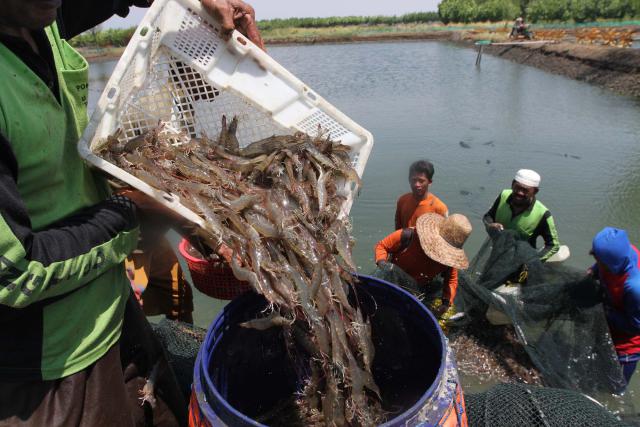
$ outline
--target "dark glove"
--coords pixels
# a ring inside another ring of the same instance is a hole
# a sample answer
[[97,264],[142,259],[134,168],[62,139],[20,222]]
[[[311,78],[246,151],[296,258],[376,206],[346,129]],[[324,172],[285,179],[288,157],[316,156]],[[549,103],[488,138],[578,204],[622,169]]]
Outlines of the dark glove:
[[438,318],[440,318],[449,310],[450,306],[450,301],[446,300],[443,299],[441,303],[434,311],[434,315]]
[[390,262],[382,260],[383,261],[378,261],[377,264],[378,268],[383,271],[391,271],[393,268],[394,264]]

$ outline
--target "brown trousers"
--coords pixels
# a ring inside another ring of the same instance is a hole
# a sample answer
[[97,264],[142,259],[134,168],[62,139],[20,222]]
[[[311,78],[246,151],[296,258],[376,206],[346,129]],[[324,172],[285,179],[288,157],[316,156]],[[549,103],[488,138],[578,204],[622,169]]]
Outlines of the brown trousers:
[[163,238],[154,240],[152,245],[142,241],[139,246],[126,260],[127,271],[133,272],[133,278],[134,286],[143,289],[142,297],[143,309],[146,315],[150,316],[157,315],[164,315],[169,319],[192,323],[193,299],[191,287],[184,277],[175,253],[167,239]]
[[[0,426],[85,426],[89,427],[114,426],[122,427],[135,426],[177,426],[186,425],[187,406],[164,354],[135,298],[131,296],[127,303],[121,339],[97,362],[80,372],[57,380],[20,382],[0,382]],[[141,405],[140,393],[151,371],[158,363],[158,375],[155,390],[156,403],[154,409],[147,403]]]

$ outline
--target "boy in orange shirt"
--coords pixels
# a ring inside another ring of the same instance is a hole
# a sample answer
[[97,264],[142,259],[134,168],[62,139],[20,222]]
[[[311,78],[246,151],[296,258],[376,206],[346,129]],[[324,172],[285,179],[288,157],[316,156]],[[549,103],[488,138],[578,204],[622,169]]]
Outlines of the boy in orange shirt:
[[426,160],[420,160],[415,162],[410,166],[409,175],[409,181],[411,188],[411,193],[407,193],[403,195],[398,199],[395,217],[395,229],[397,230],[409,227],[415,227],[417,219],[422,215],[426,213],[437,213],[444,217],[448,216],[448,208],[438,197],[428,191],[434,175],[434,167],[432,163]]

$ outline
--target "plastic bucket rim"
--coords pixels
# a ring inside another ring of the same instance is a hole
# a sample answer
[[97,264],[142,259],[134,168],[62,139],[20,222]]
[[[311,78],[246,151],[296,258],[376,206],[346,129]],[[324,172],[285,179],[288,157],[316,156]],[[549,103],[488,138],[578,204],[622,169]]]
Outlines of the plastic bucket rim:
[[199,411],[206,416],[209,417],[212,415],[215,416],[215,413],[207,401],[202,401],[200,398],[201,394],[206,396],[201,384],[201,380],[205,375],[202,374],[200,369],[201,365],[201,356],[199,351],[196,360],[194,367],[194,378],[192,387],[192,391],[195,395],[196,401],[199,407]]
[[204,265],[209,263],[210,262],[206,260],[201,258],[197,258],[189,254],[186,249],[186,245],[189,243],[187,239],[182,239],[180,243],[179,244],[179,251],[182,256],[190,263],[199,264]]
[[[210,332],[212,336],[215,330],[224,329],[223,325],[226,317],[227,312],[232,310],[237,306],[243,303],[242,298],[236,298],[226,305],[220,314],[216,318],[209,329],[201,350],[205,349],[202,359],[202,367],[208,370],[210,363],[210,357],[219,343],[219,339],[222,334],[217,334],[214,339],[208,340]],[[252,419],[239,411],[224,398],[219,392],[213,383],[210,375],[206,372],[201,377],[206,383],[208,391],[212,393],[214,398],[232,414],[249,425],[256,427],[269,427]],[[198,369],[200,365],[196,365],[193,370]],[[221,415],[216,413],[216,416]]]
[[[381,279],[366,275],[354,274],[359,279],[365,279],[368,285],[373,282],[380,287],[385,286],[407,297],[416,304],[419,310],[426,313],[436,327],[441,346],[440,363],[438,369],[438,373],[428,388],[421,396],[416,403],[397,416],[380,425],[379,427],[393,427],[399,422],[404,422],[407,418],[412,417],[424,407],[427,400],[433,396],[440,385],[445,373],[447,358],[447,341],[435,317],[428,308],[413,295],[396,285]],[[243,298],[236,298],[226,305],[223,310],[212,323],[208,331],[198,356],[197,362],[200,360],[200,352],[205,351],[202,358],[203,367],[208,369],[213,351],[217,346],[220,337],[220,333],[212,339],[215,330],[222,329],[226,313],[242,303]],[[269,427],[252,419],[235,409],[218,391],[207,372],[200,377],[206,382],[208,391],[212,393],[215,399],[232,414],[249,425],[256,427]],[[200,365],[196,364],[193,370],[198,369]]]

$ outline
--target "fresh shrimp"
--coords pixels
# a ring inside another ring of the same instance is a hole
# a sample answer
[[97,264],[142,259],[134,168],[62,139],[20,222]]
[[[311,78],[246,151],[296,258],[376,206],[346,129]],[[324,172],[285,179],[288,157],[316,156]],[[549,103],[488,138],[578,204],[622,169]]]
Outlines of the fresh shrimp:
[[221,122],[221,130],[217,141],[217,145],[224,147],[228,146],[227,140],[228,136],[227,121],[226,115],[222,115]]
[[324,210],[327,202],[327,198],[326,183],[329,176],[329,172],[325,172],[322,168],[318,167],[319,171],[319,175],[318,179],[316,183],[316,192],[318,207],[318,212],[322,213]]
[[328,233],[330,234],[336,249],[338,253],[347,264],[351,271],[356,271],[357,269],[351,255],[350,239],[346,229],[342,222],[338,220],[334,222]]
[[239,143],[237,139],[236,134],[238,123],[237,116],[234,116],[227,130],[226,143],[226,147],[229,151],[233,153],[237,153],[239,149]]
[[281,236],[277,229],[275,225],[270,222],[267,218],[260,214],[255,212],[246,212],[244,216],[248,223],[256,229],[263,237],[277,238]]
[[364,364],[366,370],[371,371],[373,359],[375,355],[375,351],[371,336],[371,325],[368,319],[365,323],[360,309],[356,308],[354,322],[352,323],[352,327]]
[[239,197],[232,200],[226,198],[222,196],[221,192],[218,192],[217,197],[220,202],[227,207],[236,212],[240,212],[258,202],[262,198],[256,194],[245,194]]
[[292,308],[299,304],[298,297],[295,288],[295,286],[288,277],[276,268],[269,262],[264,262],[263,267],[264,269],[270,277],[271,281],[271,285],[276,293],[277,292],[286,302],[288,307]]
[[344,416],[344,409],[340,410],[343,406],[344,398],[338,387],[338,382],[333,373],[329,370],[326,380],[326,395],[322,399],[322,408],[325,421],[328,424],[332,423],[337,427],[341,427],[347,424]]
[[252,271],[248,269],[241,267],[237,259],[238,250],[234,250],[231,259],[231,267],[234,275],[238,280],[243,281],[249,283],[252,288],[259,294],[263,294],[260,283],[256,274]]
[[165,191],[168,189],[166,183],[159,179],[159,178],[143,169],[135,169],[130,172],[134,173],[132,174],[147,184],[157,189]]
[[306,163],[303,169],[303,172],[304,176],[311,186],[313,190],[314,193],[317,193],[317,179],[318,179],[313,169],[310,165],[309,163]]
[[330,159],[319,151],[313,144],[308,143],[304,145],[304,150],[308,152],[314,160],[316,160],[320,165],[324,166],[330,170],[335,169],[335,166]]
[[293,135],[283,135],[279,136],[272,136],[252,143],[240,150],[241,154],[246,157],[254,157],[262,154],[271,153],[275,151],[279,151],[283,148],[290,145],[299,144],[298,138]]
[[335,154],[330,155],[331,160],[335,163],[337,167],[336,166],[337,171],[349,180],[354,182],[358,187],[362,187],[362,182],[360,177],[353,167],[345,162],[341,157]]
[[349,303],[347,295],[344,288],[344,285],[336,269],[335,268],[330,271],[330,281],[331,289],[333,293],[336,297],[344,309],[351,312],[354,310]]
[[195,196],[193,199],[196,205],[204,217],[205,221],[205,229],[214,233],[217,237],[221,239],[223,235],[223,227],[219,217],[214,211],[202,198]]
[[243,322],[238,325],[244,328],[248,328],[260,330],[265,330],[274,327],[288,327],[292,325],[294,321],[281,316],[278,312],[274,311],[269,316],[262,318],[258,318]]

